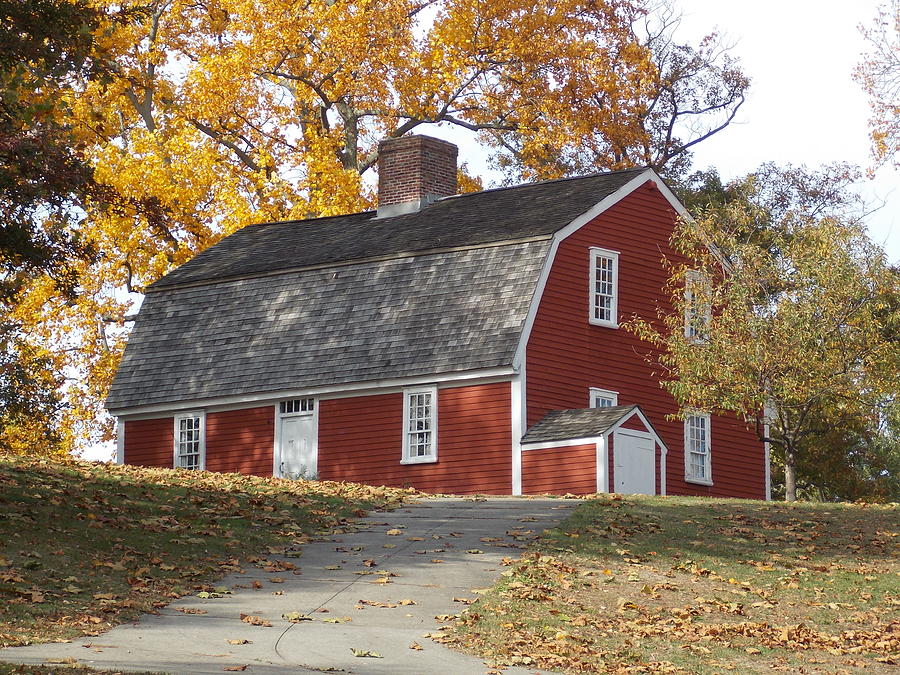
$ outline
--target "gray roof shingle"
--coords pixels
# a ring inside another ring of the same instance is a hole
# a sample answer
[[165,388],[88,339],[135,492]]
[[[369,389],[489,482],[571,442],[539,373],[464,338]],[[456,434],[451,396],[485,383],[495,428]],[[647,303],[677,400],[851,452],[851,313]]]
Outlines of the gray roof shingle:
[[169,289],[147,294],[106,402],[109,409],[237,395],[290,390],[387,378],[445,373],[510,365],[550,242],[545,240],[377,261]]
[[310,220],[260,224],[243,228],[157,281],[148,291],[107,399],[106,406],[113,411],[140,406],[295,390],[389,378],[431,375],[510,365],[550,242],[550,236],[646,170],[635,169],[484,191],[441,199],[418,212],[380,219],[372,212]]
[[444,248],[464,247],[552,234],[647,169],[630,169],[621,171],[516,186],[454,196],[439,200],[419,212],[380,219],[372,212],[309,220],[268,223],[245,227],[190,260],[153,284],[154,289],[206,280],[253,275],[275,271]]
[[522,443],[532,443],[594,437],[600,436],[624,417],[630,414],[638,406],[634,405],[579,409],[557,410],[550,411],[540,420],[529,428],[522,439]]

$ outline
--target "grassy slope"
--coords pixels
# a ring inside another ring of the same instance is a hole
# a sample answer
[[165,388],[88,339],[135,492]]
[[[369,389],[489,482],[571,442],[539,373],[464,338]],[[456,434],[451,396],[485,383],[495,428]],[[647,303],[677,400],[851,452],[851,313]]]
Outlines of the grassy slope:
[[658,672],[895,672],[900,660],[900,561],[898,557],[898,510],[896,505],[781,504],[719,499],[638,497],[602,497],[583,504],[564,524],[541,539],[537,550],[512,563],[501,582],[474,605],[439,640],[479,653],[499,664],[526,664],[567,671]]
[[[266,479],[228,474],[138,468],[80,462],[62,463],[0,457],[0,647],[66,639],[80,634],[95,635],[112,626],[198,590],[213,590],[208,584],[244,564],[269,565],[265,555],[291,555],[318,530],[347,527],[347,518],[364,514],[365,509],[394,507],[411,495],[410,491],[346,484]],[[276,564],[277,569],[290,574],[290,565]]]

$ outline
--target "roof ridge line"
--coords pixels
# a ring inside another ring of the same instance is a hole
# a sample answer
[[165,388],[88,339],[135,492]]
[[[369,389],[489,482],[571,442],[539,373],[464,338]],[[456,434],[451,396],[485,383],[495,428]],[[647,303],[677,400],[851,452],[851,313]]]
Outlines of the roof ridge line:
[[520,244],[553,239],[554,233],[522,238],[489,242],[464,246],[426,249],[352,259],[326,263],[273,270],[265,272],[184,282],[156,287],[152,285],[144,290],[144,294],[155,293],[183,288],[205,286],[244,280],[269,277],[292,273],[322,269],[342,267],[371,262],[405,259],[429,255],[434,255]]
[[633,167],[631,168],[607,171],[597,171],[576,176],[566,176],[558,178],[530,182],[520,183],[513,185],[488,188],[479,191],[445,196],[435,200],[435,203],[465,197],[477,195],[489,192],[494,192],[555,183],[600,177],[604,177],[622,173],[647,171],[653,167]]

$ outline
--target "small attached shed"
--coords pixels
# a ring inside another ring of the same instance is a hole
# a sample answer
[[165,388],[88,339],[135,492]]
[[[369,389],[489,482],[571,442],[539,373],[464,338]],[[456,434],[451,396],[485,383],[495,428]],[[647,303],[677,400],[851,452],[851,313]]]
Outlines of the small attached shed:
[[666,446],[638,405],[551,411],[529,429],[522,439],[522,485],[524,494],[582,494],[614,492],[624,494],[666,494]]

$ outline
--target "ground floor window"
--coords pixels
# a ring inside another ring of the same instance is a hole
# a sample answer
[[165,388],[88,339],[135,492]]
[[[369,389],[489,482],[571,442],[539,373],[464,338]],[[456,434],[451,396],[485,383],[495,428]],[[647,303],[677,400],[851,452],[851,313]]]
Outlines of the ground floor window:
[[708,414],[695,414],[686,415],[684,424],[685,444],[685,479],[689,481],[708,484],[712,484],[711,467],[711,420]]
[[175,468],[198,470],[205,468],[205,416],[203,412],[191,412],[175,416],[175,451],[174,464]]
[[411,463],[434,462],[437,458],[437,437],[436,433],[437,425],[437,387],[424,387],[404,390],[403,450],[402,463]]

